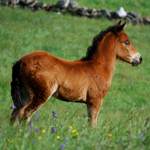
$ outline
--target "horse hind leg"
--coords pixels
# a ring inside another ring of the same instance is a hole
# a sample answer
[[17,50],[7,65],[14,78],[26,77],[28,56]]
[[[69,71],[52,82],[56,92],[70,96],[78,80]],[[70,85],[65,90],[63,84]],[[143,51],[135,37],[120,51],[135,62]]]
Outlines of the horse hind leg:
[[[50,91],[49,88],[44,87],[46,88],[42,89],[42,92],[39,92],[37,95],[36,91],[37,93],[37,88],[35,93],[34,90],[33,92],[30,99],[25,105],[19,112],[18,116],[19,120],[23,120],[24,123],[27,124],[34,113],[43,106],[43,104],[47,102],[47,101],[53,94],[56,90],[57,89],[56,86],[53,87],[51,89]],[[39,89],[39,91],[41,87],[42,88],[41,86]]]
[[15,125],[15,126],[19,125],[18,114],[21,108],[28,102],[30,98],[30,94],[29,93],[23,85],[21,85],[20,89],[21,101],[23,106],[21,107],[17,106],[17,108],[16,108],[12,111],[10,119],[10,123]]

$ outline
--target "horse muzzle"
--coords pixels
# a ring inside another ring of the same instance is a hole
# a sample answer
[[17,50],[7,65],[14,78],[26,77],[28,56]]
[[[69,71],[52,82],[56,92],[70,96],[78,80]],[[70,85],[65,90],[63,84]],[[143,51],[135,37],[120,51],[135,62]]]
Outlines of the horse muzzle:
[[132,66],[137,66],[142,63],[142,58],[140,54],[138,53],[133,56]]

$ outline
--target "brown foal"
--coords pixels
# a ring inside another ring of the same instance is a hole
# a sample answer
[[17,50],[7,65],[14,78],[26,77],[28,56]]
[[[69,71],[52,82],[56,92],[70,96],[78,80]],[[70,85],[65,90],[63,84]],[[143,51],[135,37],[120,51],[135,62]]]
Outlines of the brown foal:
[[17,107],[13,111],[11,115],[11,121],[14,125],[18,125],[20,120],[24,120],[24,122],[28,122],[33,114],[52,96],[58,99],[69,102],[76,102],[85,103],[87,106],[87,110],[89,119],[92,123],[93,126],[96,126],[97,121],[97,117],[102,104],[103,99],[109,89],[111,85],[111,81],[115,66],[116,59],[118,58],[130,63],[135,66],[139,65],[142,61],[142,57],[136,50],[133,46],[128,36],[123,32],[126,26],[125,22],[122,26],[120,21],[118,24],[110,27],[105,30],[101,31],[93,40],[92,45],[88,49],[86,56],[79,60],[73,61],[64,60],[56,57],[46,52],[42,51],[36,51],[29,54],[23,57],[15,63],[13,67],[11,89],[11,93],[14,104]]

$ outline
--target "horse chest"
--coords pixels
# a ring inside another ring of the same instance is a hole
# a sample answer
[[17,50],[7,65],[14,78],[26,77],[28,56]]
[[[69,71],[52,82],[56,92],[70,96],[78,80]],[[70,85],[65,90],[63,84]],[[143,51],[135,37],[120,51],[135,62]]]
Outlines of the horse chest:
[[106,80],[102,77],[97,75],[93,75],[94,77],[93,79],[92,77],[90,84],[89,83],[88,93],[88,97],[91,99],[97,99],[101,98],[101,99],[105,96],[108,91],[110,87],[110,83],[105,81]]

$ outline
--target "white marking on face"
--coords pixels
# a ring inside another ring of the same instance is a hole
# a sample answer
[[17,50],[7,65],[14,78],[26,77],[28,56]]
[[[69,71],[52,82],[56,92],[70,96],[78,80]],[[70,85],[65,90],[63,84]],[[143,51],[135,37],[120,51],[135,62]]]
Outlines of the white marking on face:
[[139,53],[135,53],[137,54],[133,55],[132,60],[133,58],[132,63],[133,66],[139,66],[137,65],[141,64],[142,60],[142,58],[140,54]]
[[133,60],[140,60],[141,55],[139,53],[135,53],[137,54],[133,55]]

